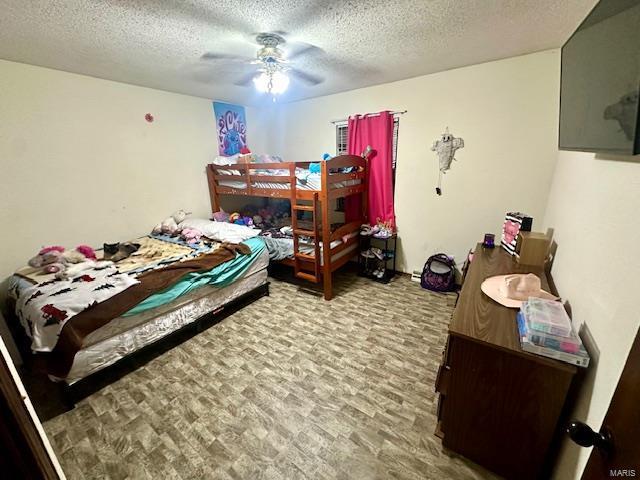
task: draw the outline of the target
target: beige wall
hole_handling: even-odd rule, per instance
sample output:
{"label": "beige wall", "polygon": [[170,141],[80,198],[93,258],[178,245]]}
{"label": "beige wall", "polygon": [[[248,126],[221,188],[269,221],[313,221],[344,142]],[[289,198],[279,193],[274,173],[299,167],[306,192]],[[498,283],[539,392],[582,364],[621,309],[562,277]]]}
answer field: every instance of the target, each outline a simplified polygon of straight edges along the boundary
{"label": "beige wall", "polygon": [[[640,157],[618,157],[571,152],[560,152],[545,217],[545,225],[554,228],[558,248],[552,271],[553,277],[563,298],[571,305],[574,322],[586,325],[596,347],[594,358],[572,417],[587,422],[594,430],[600,427],[640,323],[636,296],[640,288],[640,258],[637,252],[640,241],[640,226],[637,221],[637,211],[640,204]],[[563,447],[555,477],[559,480],[579,478],[590,451],[567,441]]]}
{"label": "beige wall", "polygon": [[[396,198],[396,210],[401,247],[400,264],[404,271],[421,269],[428,256],[440,250],[454,255],[459,263],[486,231],[499,233],[505,212],[519,210],[531,213],[540,225],[557,156],[559,52],[554,50],[454,70],[284,105],[280,107],[279,125],[282,142],[274,144],[275,152],[290,160],[320,159],[323,152],[335,153],[335,129],[329,120],[346,118],[349,114],[408,109],[407,114],[400,117]],[[454,135],[464,137],[465,148],[459,152],[450,172],[445,175],[442,198],[435,195],[438,173],[436,154],[429,149],[447,125]]]}
{"label": "beige wall", "polygon": [[[147,233],[154,225],[178,208],[185,208],[201,216],[210,212],[204,165],[216,155],[217,145],[211,100],[186,96],[16,63],[0,61],[0,222],[4,227],[3,249],[0,258],[0,278],[4,278],[33,255],[42,245],[61,244],[70,247],[83,243],[98,246],[105,242],[126,240]],[[267,133],[262,124],[265,114],[248,108],[249,144],[258,151],[264,150]],[[148,111],[156,117],[151,125],[143,119]]]}

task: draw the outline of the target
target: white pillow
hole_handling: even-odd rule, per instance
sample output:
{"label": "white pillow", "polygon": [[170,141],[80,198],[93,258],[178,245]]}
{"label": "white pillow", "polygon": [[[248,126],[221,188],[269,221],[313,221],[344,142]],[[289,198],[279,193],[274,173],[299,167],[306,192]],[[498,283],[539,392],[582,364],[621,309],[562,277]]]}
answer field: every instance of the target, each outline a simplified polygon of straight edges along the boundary
{"label": "white pillow", "polygon": [[219,156],[215,157],[212,163],[216,165],[229,165],[237,163],[238,157],[239,159],[239,154],[235,154],[237,155],[228,156],[228,157],[223,156]]}
{"label": "white pillow", "polygon": [[192,218],[188,218],[179,225],[180,228],[193,228],[201,231],[204,236],[216,241],[232,243],[240,243],[259,234],[260,230],[251,228],[243,225],[239,225],[225,222],[217,222],[205,219]]}

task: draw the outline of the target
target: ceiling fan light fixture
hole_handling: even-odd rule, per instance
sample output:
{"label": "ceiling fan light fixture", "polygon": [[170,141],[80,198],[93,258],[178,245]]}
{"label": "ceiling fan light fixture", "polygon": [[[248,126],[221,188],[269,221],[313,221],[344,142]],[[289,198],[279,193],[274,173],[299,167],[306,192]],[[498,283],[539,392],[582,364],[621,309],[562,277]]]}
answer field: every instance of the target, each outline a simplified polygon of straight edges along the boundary
{"label": "ceiling fan light fixture", "polygon": [[268,92],[269,88],[269,76],[264,72],[260,73],[260,74],[253,78],[253,81],[255,86],[258,91],[264,93]]}
{"label": "ceiling fan light fixture", "polygon": [[268,93],[274,95],[278,95],[284,93],[287,89],[289,85],[289,77],[283,72],[278,70],[273,72],[263,72],[256,76],[253,80],[255,86],[258,91],[264,93]]}
{"label": "ceiling fan light fixture", "polygon": [[276,71],[273,75],[272,80],[272,84],[271,93],[276,94],[280,94],[284,93],[287,89],[289,85],[289,77],[284,73],[280,71]]}

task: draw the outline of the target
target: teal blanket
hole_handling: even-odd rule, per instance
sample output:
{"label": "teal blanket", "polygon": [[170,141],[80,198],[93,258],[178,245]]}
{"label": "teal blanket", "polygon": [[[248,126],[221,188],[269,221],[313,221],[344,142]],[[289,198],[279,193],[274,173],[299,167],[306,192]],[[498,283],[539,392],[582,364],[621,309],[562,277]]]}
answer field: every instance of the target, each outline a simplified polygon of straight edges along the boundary
{"label": "teal blanket", "polygon": [[166,304],[200,287],[208,285],[222,288],[232,283],[244,274],[266,247],[264,242],[260,237],[255,237],[242,242],[251,248],[251,254],[247,255],[236,254],[235,259],[225,262],[208,271],[191,273],[187,275],[173,285],[162,291],[152,295],[144,300],[122,316],[132,316]]}

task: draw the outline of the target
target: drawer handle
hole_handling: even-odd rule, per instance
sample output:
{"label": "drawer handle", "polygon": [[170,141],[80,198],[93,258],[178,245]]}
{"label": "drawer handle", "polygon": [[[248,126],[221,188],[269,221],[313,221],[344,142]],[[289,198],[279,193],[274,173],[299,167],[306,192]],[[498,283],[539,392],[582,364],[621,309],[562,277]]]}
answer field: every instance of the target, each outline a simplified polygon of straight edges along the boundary
{"label": "drawer handle", "polygon": [[435,391],[443,395],[446,395],[448,390],[450,375],[450,367],[445,365],[440,365],[438,369],[435,386]]}

